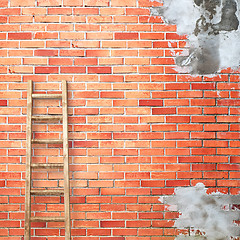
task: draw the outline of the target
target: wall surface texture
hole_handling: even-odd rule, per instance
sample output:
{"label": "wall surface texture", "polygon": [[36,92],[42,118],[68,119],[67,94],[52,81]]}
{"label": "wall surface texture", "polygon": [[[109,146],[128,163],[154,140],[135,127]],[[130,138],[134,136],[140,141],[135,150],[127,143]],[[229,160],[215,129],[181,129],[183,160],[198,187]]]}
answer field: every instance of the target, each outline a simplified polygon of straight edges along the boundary
{"label": "wall surface texture", "polygon": [[[23,240],[24,231],[25,176],[27,80],[34,80],[34,91],[38,93],[55,93],[60,91],[62,78],[68,81],[71,195],[72,240],[172,240],[180,233],[189,237],[191,226],[182,224],[173,225],[179,214],[174,207],[166,207],[159,197],[173,195],[176,188],[182,187],[191,189],[198,183],[204,184],[208,193],[219,192],[231,197],[239,195],[240,127],[240,83],[239,55],[235,57],[235,52],[239,52],[239,3],[235,1],[211,1],[211,7],[204,1],[165,1],[166,7],[160,1],[146,0],[0,0],[0,189],[0,240]],[[35,196],[32,200],[33,215],[63,216],[63,197]],[[64,240],[63,223],[32,223],[33,240]],[[33,188],[55,188],[63,186],[63,174],[59,171],[35,170],[33,174]],[[43,145],[34,145],[33,162],[61,162],[62,145]],[[48,125],[41,123],[33,126],[35,138],[60,138],[62,129],[59,121]],[[59,114],[62,109],[58,100],[34,100],[34,114]],[[201,191],[204,196],[200,205],[193,200],[195,208],[194,219],[206,216],[207,207],[203,215],[199,206],[213,206]],[[185,191],[178,190],[178,199],[182,201]],[[232,18],[229,28],[226,20],[231,14]],[[191,207],[191,199],[185,196]]]}

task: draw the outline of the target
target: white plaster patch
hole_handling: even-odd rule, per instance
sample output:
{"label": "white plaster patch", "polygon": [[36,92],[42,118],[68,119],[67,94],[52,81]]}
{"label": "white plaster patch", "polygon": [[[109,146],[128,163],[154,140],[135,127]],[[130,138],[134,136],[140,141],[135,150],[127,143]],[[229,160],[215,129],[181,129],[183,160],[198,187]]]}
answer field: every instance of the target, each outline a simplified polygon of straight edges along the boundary
{"label": "white plaster patch", "polygon": [[[220,46],[219,50],[220,58],[220,68],[222,69],[230,67],[234,69],[237,69],[240,65],[240,29],[239,27],[238,31],[229,32],[220,34]],[[240,20],[240,16],[238,19]]]}
{"label": "white plaster patch", "polygon": [[164,3],[164,9],[165,9],[164,13],[165,21],[172,24],[172,23],[177,25],[177,32],[182,35],[187,34],[187,35],[191,35],[195,28],[196,22],[197,20],[200,16],[200,10],[193,6],[193,4],[192,0],[165,0]]}
{"label": "white plaster patch", "polygon": [[[227,11],[224,10],[224,6],[229,0],[219,0],[220,4],[216,4],[213,8],[215,12],[212,15],[204,4],[210,0],[202,0],[202,5],[195,4],[196,0],[164,0],[164,7],[152,8],[152,14],[156,16],[160,15],[164,16],[164,20],[168,23],[177,25],[177,33],[181,35],[188,35],[190,50],[190,55],[187,59],[183,58],[183,60],[176,61],[178,66],[177,70],[181,72],[191,72],[189,73],[204,75],[215,74],[221,70],[227,68],[237,69],[240,65],[240,24],[239,24],[237,29],[225,30],[222,26],[226,25],[226,21],[221,21],[222,13],[233,10],[228,8]],[[231,0],[231,3],[228,7],[236,4],[237,12],[235,8],[234,14],[228,16],[235,15],[240,23],[240,1],[238,0]],[[220,30],[216,33],[211,32],[214,27],[208,27],[205,33],[204,24],[208,25],[209,24],[216,25],[216,28],[220,26]],[[196,29],[200,29],[200,32],[196,33]],[[162,2],[162,0],[154,0],[158,2]],[[212,67],[208,64],[212,62],[212,66]],[[227,24],[231,24],[230,20]],[[213,59],[217,60],[213,63]],[[203,62],[207,63],[205,66]]]}
{"label": "white plaster patch", "polygon": [[[239,220],[239,211],[226,208],[231,204],[239,203],[240,197],[238,196],[233,196],[217,193],[210,195],[206,194],[207,189],[205,187],[203,183],[199,183],[194,187],[179,188],[175,189],[175,195],[171,197],[165,197],[165,204],[169,205],[167,209],[170,210],[174,210],[176,205],[177,205],[180,216],[175,223],[175,227],[180,228],[191,228],[193,233],[199,232],[205,236],[208,240],[212,240],[229,239],[239,235],[239,229],[234,224],[234,220]],[[197,237],[194,234],[193,238]]]}

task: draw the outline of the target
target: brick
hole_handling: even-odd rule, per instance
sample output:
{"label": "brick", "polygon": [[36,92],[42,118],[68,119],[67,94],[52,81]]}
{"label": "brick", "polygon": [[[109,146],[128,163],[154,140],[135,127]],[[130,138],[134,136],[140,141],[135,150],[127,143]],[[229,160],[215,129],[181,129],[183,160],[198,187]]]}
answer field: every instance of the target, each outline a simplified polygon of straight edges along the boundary
{"label": "brick", "polygon": [[163,106],[163,100],[139,100],[139,106]]}
{"label": "brick", "polygon": [[130,235],[133,236],[137,236],[137,229],[113,229],[113,236],[124,236],[122,235],[126,236]]}
{"label": "brick", "polygon": [[88,67],[88,73],[99,73],[106,74],[110,74],[112,71],[111,67]]}
{"label": "brick", "polygon": [[112,219],[136,219],[137,217],[137,213],[132,213],[124,212],[120,213],[122,212],[113,212],[112,215]]}
{"label": "brick", "polygon": [[140,39],[148,39],[148,40],[152,39],[156,40],[154,39],[162,39],[160,40],[164,39],[164,33],[140,33]]}
{"label": "brick", "polygon": [[239,100],[227,99],[219,99],[221,100],[217,100],[217,105],[220,106],[238,106],[240,105],[240,101]]}
{"label": "brick", "polygon": [[112,0],[111,2],[111,6],[114,7],[135,7],[136,5],[136,0]]}
{"label": "brick", "polygon": [[35,50],[34,55],[37,56],[58,56],[58,50],[53,50],[41,49],[37,49],[39,50]]}
{"label": "brick", "polygon": [[139,229],[139,236],[154,236],[159,235],[157,236],[162,235],[163,235],[163,229]]}
{"label": "brick", "polygon": [[39,24],[32,23],[33,21],[33,16],[24,16],[20,17],[13,17],[12,21],[23,23],[26,22],[24,21],[29,22],[29,24],[21,25],[21,30],[24,31],[44,31],[45,29],[45,23]]}
{"label": "brick", "polygon": [[126,110],[126,114],[129,115],[149,115],[151,111],[150,110],[149,108],[127,108]]}
{"label": "brick", "polygon": [[60,39],[71,39],[75,40],[84,39],[84,33],[74,32],[73,32],[70,34],[66,32],[61,32],[60,35]]}
{"label": "brick", "polygon": [[136,149],[124,149],[126,150],[119,149],[115,149],[114,151],[114,155],[117,156],[126,156],[124,155],[134,156],[138,155],[138,150]]}
{"label": "brick", "polygon": [[96,59],[98,58],[77,58],[79,59],[75,59],[75,65],[97,65],[98,60]]}
{"label": "brick", "polygon": [[[110,172],[106,173],[106,172],[102,173],[99,173],[100,179],[123,179],[124,177],[124,173],[118,172],[120,173],[113,172],[115,173]],[[114,158],[116,158],[115,156]]]}
{"label": "brick", "polygon": [[217,180],[217,185],[220,186],[235,187],[239,187],[239,181],[237,180]]}
{"label": "brick", "polygon": [[33,56],[33,51],[31,50],[9,50],[8,52],[9,56]]}
{"label": "brick", "polygon": [[[116,16],[113,18],[113,22],[116,23],[138,23],[138,17],[136,16]],[[143,28],[142,31],[144,30]]]}
{"label": "brick", "polygon": [[37,22],[46,23],[58,23],[60,19],[59,16],[53,16],[49,15],[51,16],[35,16],[35,20],[36,24]]}
{"label": "brick", "polygon": [[80,57],[84,56],[84,50],[60,50],[60,56],[73,56]]}
{"label": "brick", "polygon": [[215,122],[215,117],[213,116],[192,116],[191,118],[193,119],[191,119],[193,123],[198,122],[205,122],[203,123],[210,122]]}
{"label": "brick", "polygon": [[120,74],[125,73],[136,73],[137,71],[137,67],[129,66],[123,66],[119,67],[113,67],[113,73],[122,73]]}
{"label": "brick", "polygon": [[[33,17],[31,16],[10,16],[9,19],[9,23],[32,23],[33,21]],[[22,31],[23,29],[25,30],[30,30],[30,26],[29,29],[28,29],[26,25],[24,29],[22,26]]]}
{"label": "brick", "polygon": [[86,34],[86,39],[92,39],[101,40],[105,40],[107,39],[112,40],[113,38],[113,34],[111,33],[107,33],[103,32],[99,33],[94,33],[96,32],[92,33],[91,32]]}
{"label": "brick", "polygon": [[1,58],[0,61],[0,65],[20,65],[21,63],[20,62],[20,58]]}
{"label": "brick", "polygon": [[72,9],[70,8],[64,8],[58,7],[60,8],[49,8],[48,10],[48,14],[51,15],[71,15],[72,11]]}
{"label": "brick", "polygon": [[214,106],[215,104],[215,100],[213,99],[200,99],[202,100],[198,99],[200,100],[196,99],[192,99],[191,101],[191,105],[194,106]]}
{"label": "brick", "polygon": [[85,6],[96,6],[105,7],[109,6],[109,0],[86,0],[85,2]]}
{"label": "brick", "polygon": [[38,74],[48,74],[57,73],[59,72],[59,68],[57,67],[35,67],[35,73]]}
{"label": "brick", "polygon": [[101,221],[100,224],[101,227],[106,228],[112,228],[123,227],[125,226],[125,222],[123,221]]}
{"label": "brick", "polygon": [[0,106],[7,106],[7,100],[0,100]]}
{"label": "brick", "polygon": [[[0,15],[20,15],[20,13],[21,9],[19,8],[2,8],[4,9],[0,9]],[[4,5],[4,1],[2,4]]]}
{"label": "brick", "polygon": [[83,6],[83,1],[81,0],[63,0],[63,6],[71,6],[75,7],[78,6],[76,7]]}
{"label": "brick", "polygon": [[228,172],[204,172],[203,174],[204,178],[215,178],[213,179],[222,178],[220,179],[228,178]]}
{"label": "brick", "polygon": [[[146,57],[147,56],[152,56],[150,57],[156,56],[160,57],[163,56],[163,50],[158,50],[152,49],[154,50],[149,50],[143,49],[145,50],[140,50],[139,53],[140,58],[142,56]],[[153,58],[152,60],[152,64],[161,64],[162,66],[162,63],[156,63],[156,60],[155,62]],[[159,62],[159,59],[158,60]]]}
{"label": "brick", "polygon": [[103,15],[123,15],[124,13],[124,9],[122,8],[116,8],[110,7],[112,8],[104,8],[100,9],[100,14]]}
{"label": "brick", "polygon": [[239,137],[239,133],[237,132],[221,132],[217,133],[217,138],[220,139],[238,139]]}
{"label": "brick", "polygon": [[181,90],[179,89],[184,90],[190,89],[190,84],[188,83],[168,83],[166,84],[165,85],[165,89],[168,90]]}
{"label": "brick", "polygon": [[211,156],[205,156],[204,159],[205,162],[208,163],[221,163],[228,162],[228,157],[218,156],[213,156],[215,157]]}
{"label": "brick", "polygon": [[50,58],[49,61],[49,65],[72,65],[73,63],[73,59],[69,58]]}
{"label": "brick", "polygon": [[166,186],[171,187],[189,186],[190,185],[190,181],[188,180],[167,180],[166,182]]}
{"label": "brick", "polygon": [[84,67],[73,67],[67,66],[69,67],[61,67],[60,72],[63,73],[86,73],[86,68]]}
{"label": "brick", "polygon": [[[54,24],[50,24],[50,22],[47,26],[47,31],[73,31],[73,24],[56,24],[58,23]],[[67,39],[68,35],[67,37],[66,33],[62,33],[62,37],[66,37]],[[79,37],[82,35],[80,34],[77,36]],[[76,34],[74,34],[74,37],[76,37]]]}
{"label": "brick", "polygon": [[115,33],[115,39],[118,40],[122,40],[126,39],[127,40],[131,40],[138,39],[138,33]]}
{"label": "brick", "polygon": [[169,123],[189,123],[190,121],[190,117],[186,116],[167,116],[166,118],[166,122]]}
{"label": "brick", "polygon": [[62,16],[61,18],[61,22],[64,23],[85,23],[86,21],[86,17],[84,16]]}
{"label": "brick", "polygon": [[[8,19],[8,17],[6,16],[1,16],[0,18],[0,22],[3,23],[7,23]],[[5,40],[6,38],[6,34],[4,34],[5,36]]]}
{"label": "brick", "polygon": [[25,32],[23,33],[8,33],[8,39],[11,40],[16,40],[20,39],[25,40],[32,39],[32,33],[28,32],[30,33]]}
{"label": "brick", "polygon": [[111,230],[109,229],[88,229],[87,235],[90,236],[109,236],[111,234]]}
{"label": "brick", "polygon": [[61,6],[62,2],[61,0],[37,0],[37,6],[47,6],[45,7],[50,6],[48,7],[55,6]]}
{"label": "brick", "polygon": [[105,57],[110,56],[110,54],[109,50],[86,50],[86,56],[89,57]]}
{"label": "brick", "polygon": [[112,16],[88,16],[88,22],[91,23],[111,23],[112,21]]}
{"label": "brick", "polygon": [[156,58],[152,59],[152,64],[157,65],[174,65],[175,62],[174,59],[170,58]]}
{"label": "brick", "polygon": [[40,48],[44,47],[44,42],[42,41],[24,41],[20,42],[20,47],[23,48]]}
{"label": "brick", "polygon": [[7,7],[8,5],[8,0],[1,0],[0,3],[0,7]]}
{"label": "brick", "polygon": [[153,108],[152,111],[152,115],[161,115],[172,114],[176,114],[176,108]]}
{"label": "brick", "polygon": [[163,17],[155,16],[149,16],[151,17],[147,16],[140,16],[139,18],[139,22],[142,23],[164,23],[163,19],[161,18]]}
{"label": "brick", "polygon": [[163,73],[163,67],[161,66],[140,66],[139,69],[139,73]]}
{"label": "brick", "polygon": [[[135,50],[112,50],[111,52],[111,56],[119,57],[120,56],[137,56],[138,54],[139,53]],[[137,65],[135,64],[134,64],[132,65]]]}
{"label": "brick", "polygon": [[111,24],[102,24],[101,28],[103,32],[104,31],[115,31],[113,32],[120,31],[124,31],[125,29],[125,28],[124,24],[117,24],[119,25]]}

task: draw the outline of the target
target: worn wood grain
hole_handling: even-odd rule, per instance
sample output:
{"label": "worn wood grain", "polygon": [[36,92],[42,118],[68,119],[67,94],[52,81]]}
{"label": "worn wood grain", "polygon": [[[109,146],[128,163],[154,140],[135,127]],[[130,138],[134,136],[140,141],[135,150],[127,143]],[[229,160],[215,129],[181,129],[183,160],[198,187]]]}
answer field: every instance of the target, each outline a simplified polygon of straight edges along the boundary
{"label": "worn wood grain", "polygon": [[28,81],[27,102],[27,127],[26,132],[27,136],[26,149],[26,172],[25,189],[26,187],[25,194],[25,225],[24,236],[24,240],[30,240],[31,236],[30,234],[31,228],[30,218],[31,216],[31,169],[32,149],[32,99],[32,85],[33,87],[32,80]]}
{"label": "worn wood grain", "polygon": [[31,167],[37,169],[60,169],[64,167],[64,164],[62,163],[34,163],[36,164],[31,164]]}
{"label": "worn wood grain", "polygon": [[70,240],[71,236],[70,219],[70,197],[69,193],[70,189],[69,180],[69,165],[68,146],[68,123],[67,94],[67,83],[64,79],[62,82],[62,97],[63,117],[63,150],[64,170],[64,199],[65,219],[65,240]]}
{"label": "worn wood grain", "polygon": [[36,98],[49,99],[61,99],[62,98],[62,94],[32,94],[32,98]]}
{"label": "worn wood grain", "polygon": [[48,217],[42,217],[38,216],[40,217],[31,217],[31,222],[63,222],[65,221],[65,217],[64,216]]}

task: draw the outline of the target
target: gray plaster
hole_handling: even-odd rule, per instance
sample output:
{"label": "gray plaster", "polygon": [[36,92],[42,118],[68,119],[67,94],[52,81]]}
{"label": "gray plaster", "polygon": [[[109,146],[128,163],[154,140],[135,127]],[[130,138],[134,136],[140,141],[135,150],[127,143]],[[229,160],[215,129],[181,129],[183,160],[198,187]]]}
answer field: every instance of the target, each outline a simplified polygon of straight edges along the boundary
{"label": "gray plaster", "polygon": [[240,4],[239,0],[165,0],[163,8],[152,8],[152,14],[164,16],[165,20],[169,23],[177,25],[178,33],[181,34],[188,34],[190,45],[188,56],[183,56],[181,55],[176,58],[176,64],[189,73],[203,75],[214,74],[227,67],[238,68],[240,64],[240,26],[239,22],[240,16]]}
{"label": "gray plaster", "polygon": [[217,194],[209,195],[206,193],[206,189],[203,184],[199,183],[195,187],[177,188],[175,191],[175,195],[170,197],[164,197],[164,203],[169,205],[167,209],[171,211],[175,209],[181,213],[180,217],[176,220],[175,225],[176,228],[191,228],[190,236],[178,236],[178,239],[196,239],[221,240],[231,239],[231,237],[236,237],[240,235],[240,230],[234,222],[234,220],[238,220],[240,216],[240,211],[231,206],[233,206],[240,203],[240,195],[236,196]]}

